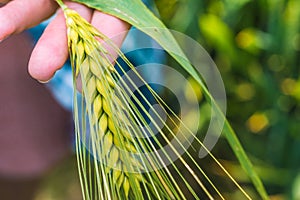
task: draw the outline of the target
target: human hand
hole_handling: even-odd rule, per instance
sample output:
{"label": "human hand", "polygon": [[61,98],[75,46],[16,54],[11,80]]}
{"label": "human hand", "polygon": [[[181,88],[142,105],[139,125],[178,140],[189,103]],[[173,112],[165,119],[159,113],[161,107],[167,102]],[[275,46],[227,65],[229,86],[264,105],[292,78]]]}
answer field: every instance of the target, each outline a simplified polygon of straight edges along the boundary
{"label": "human hand", "polygon": [[[29,72],[32,77],[42,82],[45,82],[52,78],[56,71],[62,67],[68,57],[68,50],[65,20],[64,15],[62,11],[54,0],[0,0],[0,3],[8,3],[0,8],[0,41],[13,34],[21,32],[26,29],[34,26],[53,15],[57,10],[57,14],[56,16],[47,27],[33,50],[28,67]],[[129,29],[129,24],[115,17],[100,12],[87,7],[81,4],[69,1],[65,1],[65,4],[70,8],[75,10],[88,21],[108,37],[113,37]],[[117,41],[117,45],[121,46],[122,39]],[[124,40],[125,35],[123,35]]]}

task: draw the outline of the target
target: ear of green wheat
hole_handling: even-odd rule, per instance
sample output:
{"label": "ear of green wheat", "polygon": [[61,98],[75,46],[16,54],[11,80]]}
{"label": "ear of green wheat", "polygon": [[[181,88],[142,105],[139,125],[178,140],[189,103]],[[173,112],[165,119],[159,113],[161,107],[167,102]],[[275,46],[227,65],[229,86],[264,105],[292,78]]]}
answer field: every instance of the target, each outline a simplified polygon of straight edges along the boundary
{"label": "ear of green wheat", "polygon": [[[179,130],[180,119],[163,100],[143,79],[134,68],[134,67],[116,46],[106,36],[102,34],[81,17],[78,13],[66,7],[62,2],[58,1],[64,11],[68,30],[68,42],[74,77],[74,89],[78,75],[82,83],[82,101],[77,101],[75,90],[74,107],[74,115],[76,130],[76,147],[81,185],[84,199],[186,199],[186,192],[196,199],[201,199],[197,192],[200,188],[210,200],[217,196],[224,200],[223,195],[201,168],[191,154],[187,151],[184,159],[178,151],[178,147],[184,149],[183,145],[191,137],[206,150],[201,142],[184,124],[180,131],[184,132],[184,138],[177,138],[174,128]],[[151,104],[141,92],[131,78],[127,76],[128,82],[122,82],[121,75],[114,67],[111,61],[113,57],[110,52],[105,49],[107,45],[116,52],[146,86],[148,90],[159,104],[168,110],[169,124],[165,123],[158,113],[154,112],[156,116],[155,120],[148,112],[136,95],[129,96],[127,91],[131,87],[136,87],[139,94],[147,104]],[[170,152],[163,151],[159,153],[156,150],[157,146],[163,149],[163,144],[168,144],[173,154],[177,155],[179,162],[197,185],[198,189],[183,175],[181,168],[170,159]],[[248,195],[207,149],[208,153],[220,168],[244,195],[247,199],[251,199]],[[153,135],[151,139],[144,137],[146,131],[140,127],[148,127],[145,113],[160,134],[161,138],[156,137],[154,131],[150,129],[145,130]],[[176,140],[177,147],[170,143],[170,139],[166,133]],[[164,132],[158,127],[159,122],[164,123]],[[126,76],[126,74],[121,65],[117,62],[116,64]],[[172,170],[165,166],[170,163]],[[194,167],[190,167],[191,162]],[[181,189],[183,184],[185,189]]]}

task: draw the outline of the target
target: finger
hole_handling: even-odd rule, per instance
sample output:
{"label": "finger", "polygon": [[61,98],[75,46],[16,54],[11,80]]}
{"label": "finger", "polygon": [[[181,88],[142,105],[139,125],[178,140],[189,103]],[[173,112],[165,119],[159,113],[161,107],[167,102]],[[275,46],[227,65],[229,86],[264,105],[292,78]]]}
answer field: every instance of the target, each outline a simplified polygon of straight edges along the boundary
{"label": "finger", "polygon": [[0,4],[5,4],[9,2],[11,0],[0,0]]}
{"label": "finger", "polygon": [[15,0],[11,1],[0,9],[0,40],[1,40],[14,33],[20,32],[39,23],[53,14],[57,8],[57,4],[52,0]]}
{"label": "finger", "polygon": [[[43,34],[36,45],[32,53],[29,63],[29,72],[32,77],[42,82],[45,82],[52,78],[55,72],[63,66],[68,57],[68,46],[67,41],[65,19],[62,11],[59,10],[55,19],[48,25]],[[75,10],[82,16],[87,20],[90,21],[92,16],[92,10],[82,5],[77,3],[67,2],[67,6]]]}
{"label": "finger", "polygon": [[[130,25],[120,19],[110,15],[97,11],[95,11],[93,15],[91,23],[94,26],[102,33],[112,40],[118,47],[122,47],[121,46],[125,38],[130,27]],[[116,59],[118,55],[116,51],[108,44],[104,44],[105,48],[108,50],[111,55],[109,57],[110,61],[112,62]]]}

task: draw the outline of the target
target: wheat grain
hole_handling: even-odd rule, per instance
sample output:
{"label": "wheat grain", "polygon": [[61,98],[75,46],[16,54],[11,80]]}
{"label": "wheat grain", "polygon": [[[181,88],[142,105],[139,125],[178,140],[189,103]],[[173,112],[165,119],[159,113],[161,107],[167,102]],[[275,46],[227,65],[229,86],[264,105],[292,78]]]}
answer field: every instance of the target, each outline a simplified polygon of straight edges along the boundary
{"label": "wheat grain", "polygon": [[[77,138],[81,138],[91,148],[90,152],[94,155],[96,159],[86,156],[86,150],[81,150],[82,146],[79,140],[76,140],[79,170],[84,197],[84,199],[142,199],[146,197],[148,199],[186,199],[181,189],[168,169],[160,155],[140,157],[136,157],[134,153],[146,153],[152,150],[156,151],[155,144],[161,147],[163,146],[155,136],[153,138],[156,142],[139,139],[134,137],[143,137],[146,133],[141,129],[137,130],[136,126],[142,125],[146,124],[144,117],[126,94],[122,93],[121,98],[113,94],[117,87],[117,83],[114,77],[121,77],[110,62],[111,58],[110,54],[96,38],[104,40],[107,38],[99,32],[79,15],[74,11],[69,9],[60,1],[58,1],[65,13],[68,30],[68,42],[71,62],[74,70],[74,80],[80,73],[83,88],[82,90],[84,102],[82,103],[83,113],[81,117],[83,121],[81,125],[83,136],[80,135],[80,126],[78,122],[78,114],[75,114],[75,124],[77,128]],[[214,198],[202,183],[197,175],[184,159],[182,158],[166,136],[162,133],[162,137],[179,159],[186,169],[201,188],[210,200]],[[195,199],[199,199],[198,195],[191,186],[188,180],[183,177],[182,173],[173,162],[171,164],[181,179],[189,192],[192,194]],[[187,151],[187,155],[213,188],[221,199],[225,199],[211,181]],[[177,142],[182,145],[180,139],[175,136],[173,131],[166,125],[165,126]],[[86,125],[89,125],[91,139],[86,142]],[[155,97],[165,105],[174,116],[176,120],[181,121],[158,96],[154,94]],[[142,109],[145,109],[138,99],[134,99]],[[165,159],[169,159],[169,152],[163,152]],[[125,59],[116,47],[116,52],[126,61]],[[177,123],[173,121],[176,129],[178,127]],[[186,129],[187,133],[193,135],[193,133]],[[200,141],[195,138],[202,147],[203,145]],[[215,158],[208,152],[211,157],[217,162]],[[160,167],[164,168],[161,170],[155,170]],[[126,64],[132,66],[127,60]],[[88,123],[84,120],[88,117]],[[149,88],[150,93],[154,92]],[[109,43],[113,48],[115,46]],[[228,171],[222,168],[224,172]],[[129,86],[125,84],[125,88]],[[155,123],[153,119],[149,119]],[[132,125],[131,121],[135,121]]]}
{"label": "wheat grain", "polygon": [[[99,154],[102,159],[102,162],[106,165],[105,172],[100,178],[99,183],[104,183],[106,178],[108,182],[111,177],[114,183],[109,189],[111,191],[103,191],[107,193],[104,198],[109,199],[110,196],[122,197],[128,199],[129,197],[140,198],[144,195],[140,185],[144,186],[144,191],[152,192],[153,197],[158,197],[161,193],[166,198],[167,194],[166,190],[160,181],[156,181],[156,184],[149,175],[144,175],[137,173],[133,173],[127,172],[133,170],[140,171],[144,169],[144,165],[131,154],[138,152],[134,140],[128,131],[124,128],[116,123],[114,119],[117,115],[112,110],[112,106],[109,101],[113,101],[122,108],[124,107],[116,96],[112,100],[110,94],[116,85],[111,73],[115,71],[104,54],[109,54],[96,39],[96,37],[101,37],[100,33],[73,10],[66,8],[64,10],[66,18],[66,22],[68,30],[68,42],[71,60],[75,69],[75,77],[81,72],[82,76],[83,93],[85,94],[87,107],[92,105],[88,112],[92,112],[92,123],[97,131],[97,135],[100,147]],[[103,192],[102,186],[98,186],[99,193]],[[126,153],[120,152],[120,149],[131,153]],[[94,198],[86,196],[87,199]],[[85,184],[90,181],[85,180]],[[130,126],[129,123],[124,126]],[[95,51],[97,54],[95,57]]]}
{"label": "wheat grain", "polygon": [[[116,71],[110,62],[111,58],[110,54],[96,38],[104,40],[107,39],[77,13],[65,7],[64,8],[68,30],[68,42],[70,53],[71,62],[75,70],[74,77],[76,77],[80,71],[84,97],[86,106],[84,114],[82,118],[88,116],[89,119],[91,140],[89,142],[92,149],[92,153],[97,159],[101,159],[99,164],[95,159],[91,167],[91,159],[86,156],[86,151],[82,150],[78,150],[80,173],[82,177],[81,182],[85,199],[142,199],[146,197],[148,199],[186,199],[186,198],[177,183],[168,169],[158,170],[156,168],[165,167],[165,161],[158,155],[147,155],[148,151],[156,150],[155,143],[147,138],[146,141],[141,139],[137,139],[132,136],[143,137],[145,133],[142,129],[136,130],[136,126],[142,126],[146,124],[144,117],[126,94],[122,93],[123,100],[112,94],[116,86],[116,82],[113,77]],[[187,164],[185,160],[179,157],[179,159],[187,168],[199,185],[211,200],[213,198],[208,191],[191,168]],[[173,162],[172,165],[182,179],[184,183],[195,199],[199,199],[197,195],[189,183],[182,175],[176,165]],[[177,156],[179,154],[165,136],[164,138]],[[90,173],[86,175],[86,168],[90,168],[94,169],[94,176]],[[135,153],[145,154],[147,156],[136,157]],[[166,159],[170,159],[167,152],[163,152]],[[162,147],[162,144],[154,137],[155,142]],[[141,104],[140,108],[145,109]],[[120,76],[117,72],[115,76]],[[117,49],[118,54],[122,55]],[[125,88],[129,86],[125,84]],[[90,188],[94,188],[92,192]]]}

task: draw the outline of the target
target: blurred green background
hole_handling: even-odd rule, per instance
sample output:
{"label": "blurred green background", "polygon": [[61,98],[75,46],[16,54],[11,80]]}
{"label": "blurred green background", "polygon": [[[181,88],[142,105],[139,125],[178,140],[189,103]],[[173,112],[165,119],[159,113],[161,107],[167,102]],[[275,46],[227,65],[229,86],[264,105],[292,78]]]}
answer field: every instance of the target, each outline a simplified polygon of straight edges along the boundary
{"label": "blurred green background", "polygon": [[[170,28],[186,34],[200,43],[211,55],[219,69],[225,85],[227,96],[227,117],[237,134],[248,155],[253,162],[257,171],[262,179],[271,198],[275,200],[288,199],[300,199],[300,109],[299,105],[300,101],[299,55],[300,49],[300,0],[226,0],[222,1],[216,0],[157,0],[156,4],[163,22]],[[78,188],[78,178],[76,174],[75,160],[73,158],[63,163],[54,171],[50,172],[38,194],[37,199],[79,199]],[[243,172],[224,138],[216,146],[214,153],[222,162],[239,182],[247,188],[250,182]],[[224,186],[227,191],[229,199],[233,199],[234,191]],[[218,173],[208,166],[207,173],[215,177]],[[221,183],[226,184],[221,178],[216,177]],[[252,186],[248,191],[255,194]],[[60,182],[65,184],[56,185]]]}
{"label": "blurred green background", "polygon": [[[300,199],[300,136],[299,132],[300,122],[300,109],[299,105],[300,99],[299,59],[300,43],[300,0],[294,0],[226,0],[222,1],[216,0],[157,0],[156,3],[162,19],[169,28],[182,32],[196,40],[207,50],[214,60],[222,76],[226,88],[228,108],[227,117],[237,134],[250,158],[254,163],[272,199]],[[229,167],[229,171],[236,172],[236,177],[241,183],[248,179],[238,175],[240,170],[237,166],[236,161],[223,161],[225,165]],[[227,153],[219,153],[223,147],[228,150],[227,144],[221,141],[217,145],[216,156]]]}

